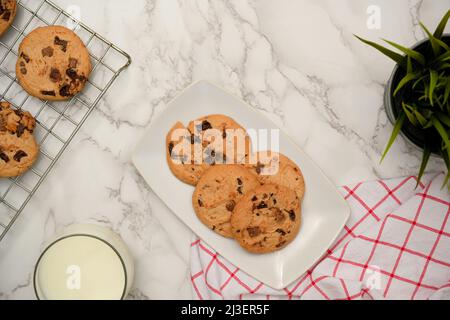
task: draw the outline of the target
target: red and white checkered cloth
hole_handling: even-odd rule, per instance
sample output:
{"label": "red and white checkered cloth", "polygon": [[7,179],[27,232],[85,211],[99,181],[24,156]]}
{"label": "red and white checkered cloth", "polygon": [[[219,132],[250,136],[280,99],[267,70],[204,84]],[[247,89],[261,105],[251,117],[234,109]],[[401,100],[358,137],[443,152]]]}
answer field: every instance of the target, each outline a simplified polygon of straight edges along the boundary
{"label": "red and white checkered cloth", "polygon": [[306,273],[288,287],[279,291],[274,290],[254,279],[227,261],[202,241],[195,237],[191,245],[191,281],[195,298],[200,299],[386,299],[450,299],[450,196],[446,188],[441,188],[444,178],[443,174],[426,176],[420,186],[416,189],[416,177],[359,183],[355,185],[341,187],[340,191],[351,206],[352,214],[342,233],[320,261]]}

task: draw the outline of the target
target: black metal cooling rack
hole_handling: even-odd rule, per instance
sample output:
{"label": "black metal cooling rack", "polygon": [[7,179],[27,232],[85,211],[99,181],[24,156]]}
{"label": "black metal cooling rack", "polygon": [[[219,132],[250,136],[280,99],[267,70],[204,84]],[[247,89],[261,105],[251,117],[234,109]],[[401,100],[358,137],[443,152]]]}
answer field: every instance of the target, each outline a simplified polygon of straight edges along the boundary
{"label": "black metal cooling rack", "polygon": [[[8,179],[0,179],[0,241],[3,239],[62,154],[70,142],[112,84],[122,71],[131,64],[131,59],[128,54],[84,24],[80,22],[72,15],[48,0],[18,0],[17,14],[12,26],[0,39],[0,97],[9,102],[16,108],[28,111],[36,118],[37,123],[35,131],[35,136],[40,147],[40,156],[33,168],[21,176]],[[23,38],[35,28],[48,25],[63,25],[70,28],[83,40],[89,51],[93,67],[91,75],[83,91],[69,101],[59,102],[44,101],[30,96],[20,87],[15,75],[15,65],[17,60],[18,48]]]}

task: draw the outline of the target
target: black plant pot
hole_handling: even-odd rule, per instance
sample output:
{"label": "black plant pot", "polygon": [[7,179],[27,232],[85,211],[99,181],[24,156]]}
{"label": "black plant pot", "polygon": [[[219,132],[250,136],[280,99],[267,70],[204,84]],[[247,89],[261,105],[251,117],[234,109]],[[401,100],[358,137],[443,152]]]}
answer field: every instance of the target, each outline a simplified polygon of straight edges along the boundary
{"label": "black plant pot", "polygon": [[[388,82],[385,89],[384,102],[385,107],[388,118],[392,124],[395,124],[397,118],[402,108],[402,96],[410,93],[404,92],[399,92],[396,97],[392,96],[399,82],[406,74],[405,70],[398,65],[396,65]],[[430,143],[431,141],[431,149],[433,154],[440,157],[441,141],[440,137],[434,128],[425,129],[425,130],[418,128],[413,125],[408,121],[405,121],[401,131],[401,133],[407,140],[420,149],[423,150],[425,142]],[[411,48],[422,53],[432,50],[431,45],[428,39],[424,39],[416,44]],[[446,34],[441,38],[446,44],[450,45],[450,34]]]}

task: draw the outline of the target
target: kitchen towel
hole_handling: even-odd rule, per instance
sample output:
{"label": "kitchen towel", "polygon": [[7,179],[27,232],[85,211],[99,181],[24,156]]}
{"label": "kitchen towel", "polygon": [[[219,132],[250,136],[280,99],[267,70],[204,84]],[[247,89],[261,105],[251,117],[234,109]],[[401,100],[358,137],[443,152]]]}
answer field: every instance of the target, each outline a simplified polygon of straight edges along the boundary
{"label": "kitchen towel", "polygon": [[444,174],[427,175],[416,190],[416,177],[366,182],[341,187],[340,191],[351,207],[351,216],[343,231],[321,260],[285,289],[277,291],[254,279],[230,263],[202,241],[195,237],[191,245],[191,282],[195,299],[398,299],[450,299],[450,196],[446,188],[441,188],[444,180]]}

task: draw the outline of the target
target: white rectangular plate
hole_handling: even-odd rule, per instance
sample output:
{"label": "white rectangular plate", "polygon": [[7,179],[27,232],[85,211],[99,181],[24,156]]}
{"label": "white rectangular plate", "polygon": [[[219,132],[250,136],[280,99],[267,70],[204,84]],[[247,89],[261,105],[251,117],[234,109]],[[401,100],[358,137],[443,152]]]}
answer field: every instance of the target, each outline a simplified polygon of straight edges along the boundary
{"label": "white rectangular plate", "polygon": [[162,113],[151,125],[133,155],[134,164],[149,185],[171,210],[204,241],[229,261],[253,277],[275,289],[283,289],[299,277],[321,257],[333,242],[344,226],[350,214],[350,209],[338,191],[315,164],[284,132],[280,130],[280,151],[298,164],[304,175],[306,186],[306,192],[302,207],[302,223],[300,232],[294,241],[281,251],[263,255],[249,254],[233,240],[222,237],[210,230],[199,221],[193,209],[191,199],[194,188],[178,180],[171,172],[166,162],[165,137],[170,128],[179,120],[186,125],[191,120],[210,114],[224,114],[231,117],[247,129],[278,129],[276,125],[252,107],[205,81],[194,83],[168,105]]}

